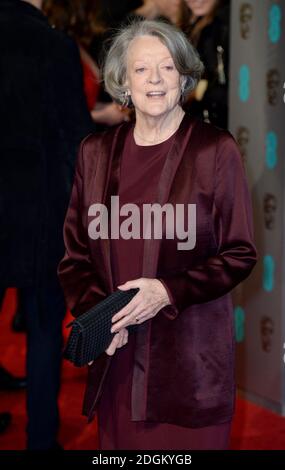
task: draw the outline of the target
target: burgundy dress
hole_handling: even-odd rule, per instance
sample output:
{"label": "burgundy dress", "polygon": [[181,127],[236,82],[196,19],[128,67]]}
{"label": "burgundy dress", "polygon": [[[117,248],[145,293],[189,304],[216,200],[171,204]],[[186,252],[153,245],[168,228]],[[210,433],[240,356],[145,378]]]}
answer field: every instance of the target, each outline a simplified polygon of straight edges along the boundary
{"label": "burgundy dress", "polygon": [[[135,341],[135,334],[130,334],[127,345],[117,349],[111,363],[103,388],[102,396],[98,406],[98,419],[99,447],[103,450],[166,450],[227,449],[229,440],[230,422],[214,426],[193,429],[166,423],[155,423],[143,421],[136,422],[131,420],[131,396]],[[135,143],[133,136],[133,129],[131,129],[127,137],[122,158],[119,194],[120,198],[120,206],[127,203],[134,203],[141,208],[142,204],[154,202],[156,189],[166,156],[175,134],[160,144],[148,146],[140,146]],[[111,241],[112,254],[112,265],[115,281],[117,286],[127,281],[142,277],[143,238],[126,240],[122,239]],[[124,220],[123,216],[120,221]]]}

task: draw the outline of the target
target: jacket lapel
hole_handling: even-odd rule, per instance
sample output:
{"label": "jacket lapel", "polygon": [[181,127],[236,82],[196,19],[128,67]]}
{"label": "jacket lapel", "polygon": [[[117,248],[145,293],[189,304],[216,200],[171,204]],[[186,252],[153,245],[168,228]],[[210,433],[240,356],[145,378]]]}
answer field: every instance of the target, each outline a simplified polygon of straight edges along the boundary
{"label": "jacket lapel", "polygon": [[[115,133],[112,139],[109,132],[104,135],[98,164],[97,166],[98,170],[96,175],[94,193],[94,200],[103,204],[107,207],[109,216],[109,236],[110,234],[111,195],[112,196],[118,195],[119,187],[121,158],[127,133],[131,125],[130,123],[125,123],[114,130]],[[114,292],[114,287],[111,264],[111,246],[109,237],[105,239],[100,238],[96,247],[101,255],[102,261],[102,265],[100,270],[108,293]]]}

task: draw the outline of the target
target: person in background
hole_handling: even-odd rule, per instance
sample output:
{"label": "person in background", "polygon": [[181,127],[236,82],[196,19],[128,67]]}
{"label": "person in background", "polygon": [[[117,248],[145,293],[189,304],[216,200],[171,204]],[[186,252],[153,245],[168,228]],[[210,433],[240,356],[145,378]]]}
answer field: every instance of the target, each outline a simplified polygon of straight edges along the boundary
{"label": "person in background", "polygon": [[100,57],[102,44],[105,40],[109,29],[106,24],[106,4],[103,8],[103,0],[44,0],[43,9],[48,18],[50,24],[54,27],[66,33],[75,39],[79,47],[83,72],[84,88],[89,110],[90,110],[93,121],[104,126],[111,126],[128,119],[129,113],[126,113],[119,104],[112,101],[101,88],[100,84],[101,78],[98,64]]}
{"label": "person in background", "polygon": [[59,418],[57,401],[60,385],[60,374],[62,351],[62,322],[66,309],[62,291],[57,278],[57,266],[64,253],[62,229],[74,175],[74,168],[79,141],[95,129],[83,94],[82,70],[77,46],[69,37],[51,27],[42,11],[42,0],[1,0],[0,5],[0,103],[0,272],[0,289],[11,287],[21,288],[23,302],[25,306],[27,325],[27,449],[56,449],[60,447],[57,441]]}
{"label": "person in background", "polygon": [[[79,45],[82,63],[85,88],[85,92],[93,120],[99,124],[112,125],[118,124],[126,119],[126,114],[117,103],[112,102],[100,85],[101,80],[99,67],[102,60],[102,52],[103,44],[109,36],[112,26],[111,18],[114,20],[112,13],[114,6],[100,0],[85,0],[81,1],[75,0],[61,0],[57,1],[53,0],[44,0],[44,9],[52,25],[57,28],[64,31],[74,37]],[[123,8],[120,2],[120,13]]]}
{"label": "person in background", "polygon": [[97,65],[90,55],[88,51],[95,32],[93,26],[96,20],[96,10],[93,9],[94,0],[45,0],[43,6],[43,10],[47,17],[50,24],[57,29],[70,35],[78,43],[83,71],[84,89],[89,111],[93,110],[96,104],[99,91],[99,70]]}
{"label": "person in background", "polygon": [[168,21],[173,24],[176,24],[178,17],[179,8],[180,4],[180,0],[144,0],[141,6],[134,11],[135,15],[137,15],[143,18],[151,20],[154,19],[164,19]]}
{"label": "person in background", "polygon": [[[203,67],[193,47],[181,31],[166,22],[144,20],[120,29],[107,55],[104,70],[105,87],[112,97],[135,110],[136,120],[90,136],[82,142],[72,194],[64,228],[66,253],[58,268],[59,278],[73,316],[79,316],[117,289],[140,288],[138,292],[128,305],[113,317],[111,331],[115,336],[104,353],[90,365],[83,412],[92,420],[97,410],[100,450],[189,449],[227,449],[235,399],[233,306],[230,291],[250,274],[256,262],[250,198],[241,158],[237,145],[230,133],[191,117],[183,111],[182,104],[200,78]],[[178,242],[187,237],[185,233],[178,235],[186,221],[188,238],[193,229],[195,242],[182,248]],[[112,217],[112,196],[118,196],[118,220]],[[102,221],[106,216],[119,235],[112,236]],[[171,218],[179,203],[185,217]],[[102,205],[101,219],[94,212],[94,203]],[[128,325],[137,325],[136,332],[128,334]],[[194,206],[196,215],[189,213],[189,205]]]}
{"label": "person in background", "polygon": [[[93,3],[93,8],[92,27],[94,34],[89,50],[91,55],[101,69],[107,51],[109,46],[110,39],[118,26],[124,21],[131,11],[141,1],[122,0],[116,3],[111,0],[91,0]],[[101,85],[97,103],[91,114],[94,121],[97,124],[98,130],[103,130],[111,126],[113,126],[125,121],[130,121],[132,113],[125,109],[117,102],[112,99]]]}
{"label": "person in background", "polygon": [[196,116],[221,128],[227,129],[228,125],[228,85],[229,63],[229,2],[221,0],[181,0],[180,12],[177,24],[186,34],[196,48],[205,67],[205,72],[195,91],[191,95],[185,107],[191,114]]}

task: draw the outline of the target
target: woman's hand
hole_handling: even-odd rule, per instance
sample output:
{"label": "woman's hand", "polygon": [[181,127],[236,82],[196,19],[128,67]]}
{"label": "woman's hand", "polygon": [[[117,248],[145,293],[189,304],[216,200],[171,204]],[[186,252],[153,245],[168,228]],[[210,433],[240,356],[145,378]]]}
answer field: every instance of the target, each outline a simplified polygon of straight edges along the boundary
{"label": "woman's hand", "polygon": [[129,325],[139,324],[154,317],[163,307],[170,304],[169,296],[166,289],[162,283],[157,279],[140,278],[135,280],[129,281],[118,287],[121,290],[127,290],[133,288],[139,288],[140,290],[126,306],[113,316],[112,321],[114,324],[112,327],[111,332],[117,332]]}
{"label": "woman's hand", "polygon": [[93,120],[97,123],[104,124],[110,126],[116,125],[122,122],[130,120],[130,115],[129,111],[122,108],[121,106],[114,102],[102,105],[97,105],[94,110],[91,111],[91,115]]}
{"label": "woman's hand", "polygon": [[[126,328],[122,328],[118,333],[116,333],[112,340],[111,344],[109,346],[105,351],[106,354],[110,356],[114,355],[115,352],[117,348],[120,348],[126,344],[127,344],[128,340],[128,331]],[[87,364],[90,366],[92,365],[94,361],[92,361]]]}
{"label": "woman's hand", "polygon": [[110,356],[114,355],[115,352],[117,348],[120,348],[126,344],[127,344],[128,340],[128,330],[125,328],[124,328],[119,331],[119,332],[115,334],[111,343],[107,349],[105,350],[106,354]]}

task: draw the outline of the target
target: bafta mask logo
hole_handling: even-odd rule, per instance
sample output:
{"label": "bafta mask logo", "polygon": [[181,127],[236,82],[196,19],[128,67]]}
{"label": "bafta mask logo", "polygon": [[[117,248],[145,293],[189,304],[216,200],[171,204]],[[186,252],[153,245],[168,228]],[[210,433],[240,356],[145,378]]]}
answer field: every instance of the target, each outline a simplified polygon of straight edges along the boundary
{"label": "bafta mask logo", "polygon": [[248,150],[248,146],[250,139],[250,132],[248,128],[243,126],[242,126],[240,127],[239,127],[236,134],[237,138],[237,140],[240,150],[244,165],[246,163]]}
{"label": "bafta mask logo", "polygon": [[278,101],[278,94],[281,80],[280,79],[280,74],[278,70],[276,69],[270,69],[267,74],[267,95],[268,103],[272,106],[276,105]]}
{"label": "bafta mask logo", "polygon": [[270,193],[266,193],[264,197],[263,203],[264,215],[264,220],[265,226],[267,230],[273,230],[275,226],[275,215],[277,208],[277,200],[275,195]]}
{"label": "bafta mask logo", "polygon": [[272,348],[273,340],[274,328],[274,324],[273,320],[269,317],[264,315],[261,319],[260,324],[260,330],[261,346],[263,351],[268,353],[271,352]]}
{"label": "bafta mask logo", "polygon": [[253,16],[253,6],[249,3],[243,3],[240,7],[240,33],[242,38],[246,40],[249,39],[251,31],[251,24]]}

